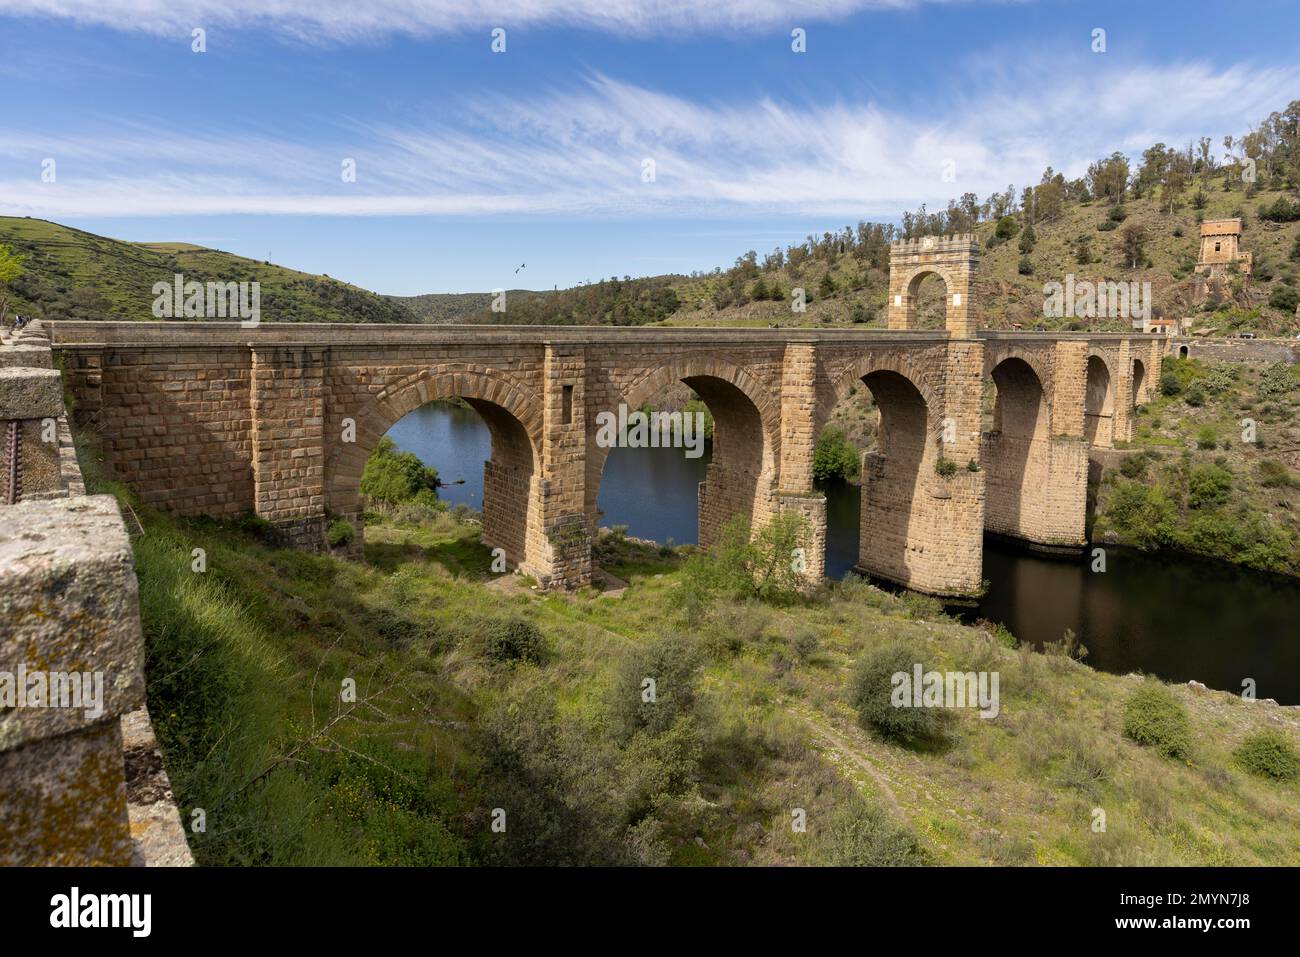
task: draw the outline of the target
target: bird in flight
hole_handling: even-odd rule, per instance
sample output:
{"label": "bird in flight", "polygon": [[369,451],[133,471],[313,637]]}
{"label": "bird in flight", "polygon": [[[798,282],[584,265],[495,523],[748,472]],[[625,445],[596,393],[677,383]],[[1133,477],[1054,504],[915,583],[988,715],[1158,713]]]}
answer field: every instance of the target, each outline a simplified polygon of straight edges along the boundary
{"label": "bird in flight", "polygon": [[515,274],[517,274],[521,269],[526,267],[526,264],[521,264],[521,266],[517,268],[516,267]]}

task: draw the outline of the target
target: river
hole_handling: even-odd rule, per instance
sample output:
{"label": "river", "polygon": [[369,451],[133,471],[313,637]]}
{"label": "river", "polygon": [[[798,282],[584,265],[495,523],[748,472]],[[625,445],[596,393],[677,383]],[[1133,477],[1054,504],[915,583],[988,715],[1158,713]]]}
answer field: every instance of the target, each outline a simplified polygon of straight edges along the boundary
{"label": "river", "polygon": [[[1059,639],[1069,627],[1087,648],[1089,665],[1115,674],[1142,670],[1172,681],[1198,680],[1211,687],[1240,693],[1244,679],[1254,679],[1257,697],[1272,697],[1285,704],[1300,704],[1300,582],[1248,571],[1234,566],[1175,555],[1152,556],[1126,549],[1108,547],[1106,572],[1092,572],[1090,556],[1045,557],[990,538],[985,543],[983,576],[991,585],[977,607],[961,614],[1001,622],[1021,640],[1038,645]],[[614,449],[607,460],[598,500],[603,526],[626,525],[631,536],[684,545],[696,541],[696,493],[709,458],[690,459],[673,449]],[[448,483],[438,492],[448,503],[482,507],[482,464],[490,455],[490,439],[484,422],[469,408],[429,404],[403,418],[388,432],[400,448],[414,452]],[[838,482],[826,488],[828,521],[827,574],[839,579],[857,558],[859,488]]]}

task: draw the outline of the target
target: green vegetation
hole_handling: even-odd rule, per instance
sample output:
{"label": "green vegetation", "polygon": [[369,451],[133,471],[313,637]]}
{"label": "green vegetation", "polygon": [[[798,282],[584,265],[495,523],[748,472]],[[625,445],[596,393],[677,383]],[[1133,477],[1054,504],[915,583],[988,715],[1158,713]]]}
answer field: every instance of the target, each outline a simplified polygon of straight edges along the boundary
{"label": "green vegetation", "polygon": [[428,504],[436,498],[436,490],[440,483],[437,470],[426,466],[413,452],[400,452],[392,438],[383,435],[365,465],[361,480],[361,491],[368,501],[390,505],[395,505],[413,501]]}
{"label": "green vegetation", "polygon": [[[494,576],[474,518],[430,510],[417,522],[366,514],[366,560],[355,562],[273,548],[259,522],[186,521],[156,512],[97,476],[93,454],[80,450],[92,491],[112,491],[131,504],[144,532],[134,539],[146,639],[149,705],[181,810],[206,809],[207,830],[189,837],[202,864],[880,864],[1300,864],[1296,780],[1263,779],[1243,769],[1233,753],[1252,735],[1271,727],[1295,742],[1300,721],[1270,706],[1172,688],[1197,730],[1196,762],[1173,762],[1124,738],[1117,707],[1137,680],[1095,672],[1066,656],[1009,648],[1009,634],[957,625],[931,599],[886,593],[855,577],[805,596],[737,600],[721,592],[692,609],[680,601],[693,551],[647,548],[615,534],[596,542],[596,554],[629,586],[619,597],[537,592],[516,576]],[[942,738],[900,743],[860,729],[853,675],[875,653],[900,648],[938,670],[1000,671],[1001,715],[990,722],[965,709],[948,712]],[[1104,835],[1089,831],[1092,807],[1123,807]],[[207,573],[190,571],[195,546],[207,550]],[[504,834],[491,829],[497,807],[506,811]],[[796,808],[806,816],[806,831],[791,827]]]}
{"label": "green vegetation", "polygon": [[154,283],[173,283],[175,274],[200,282],[260,282],[261,321],[414,323],[418,316],[392,300],[329,277],[309,274],[211,249],[183,243],[134,243],[119,241],[39,219],[0,217],[0,242],[26,258],[26,274],[9,282],[13,295],[10,312],[49,319],[78,319],[153,320]]}
{"label": "green vegetation", "polygon": [[815,449],[813,467],[813,477],[817,482],[836,481],[852,481],[858,478],[860,470],[859,453],[847,440],[840,428],[828,427],[822,432]]}
{"label": "green vegetation", "polygon": [[849,689],[849,699],[856,711],[861,724],[888,740],[905,743],[921,742],[940,737],[951,719],[950,712],[938,707],[923,707],[910,701],[905,707],[895,703],[895,675],[903,675],[910,683],[915,664],[922,663],[918,650],[905,644],[893,644],[874,649],[862,657],[855,667]]}
{"label": "green vegetation", "polygon": [[1283,362],[1261,367],[1167,358],[1160,374],[1160,396],[1138,411],[1132,453],[1113,471],[1107,471],[1098,490],[1092,533],[1094,540],[1117,541],[1148,550],[1171,548],[1269,571],[1300,575],[1300,483],[1277,454],[1300,443],[1300,391],[1294,367]]}
{"label": "green vegetation", "polygon": [[1186,758],[1190,755],[1192,738],[1190,724],[1185,708],[1162,686],[1150,682],[1139,688],[1130,695],[1125,706],[1123,732],[1125,736],[1142,745],[1150,747],[1165,757]]}
{"label": "green vegetation", "polygon": [[1233,754],[1237,762],[1246,771],[1257,776],[1278,781],[1290,781],[1295,779],[1300,772],[1300,756],[1285,734],[1275,730],[1265,730],[1247,737]]}

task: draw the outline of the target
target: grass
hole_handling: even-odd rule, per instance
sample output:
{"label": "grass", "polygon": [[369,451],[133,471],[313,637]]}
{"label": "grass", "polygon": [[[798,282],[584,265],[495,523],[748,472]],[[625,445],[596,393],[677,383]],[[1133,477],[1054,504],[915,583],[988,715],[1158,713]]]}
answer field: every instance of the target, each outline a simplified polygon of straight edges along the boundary
{"label": "grass", "polygon": [[129,243],[34,218],[0,217],[0,243],[10,244],[26,258],[26,275],[13,284],[16,300],[10,304],[9,313],[57,319],[153,320],[154,282],[172,283],[175,274],[203,282],[260,282],[262,320],[270,322],[418,322],[418,317],[400,304],[372,292],[326,276],[319,276],[187,243]]}
{"label": "grass", "polygon": [[[683,556],[619,539],[597,547],[612,573],[630,583],[620,598],[537,592],[516,577],[494,579],[475,524],[441,513],[402,526],[369,516],[365,564],[286,551],[265,544],[256,524],[178,520],[134,503],[144,531],[134,541],[147,640],[149,700],[182,812],[205,808],[208,829],[191,840],[204,864],[635,863],[693,865],[852,863],[937,864],[1300,864],[1300,833],[1293,815],[1300,784],[1249,775],[1232,755],[1250,736],[1271,728],[1295,742],[1300,722],[1294,712],[1170,687],[1189,715],[1196,745],[1187,761],[1172,762],[1124,738],[1122,702],[1144,679],[1100,674],[1065,657],[1009,650],[993,633],[950,622],[930,603],[888,594],[854,579],[789,608],[720,601],[688,629],[674,603]],[[847,695],[854,664],[866,653],[903,643],[924,653],[927,668],[1000,671],[1003,713],[994,722],[956,711],[939,746],[891,744],[862,730]],[[617,734],[609,702],[639,654],[670,633],[699,659],[693,702],[666,731]],[[481,652],[474,622],[529,621],[543,638],[540,661],[498,661]],[[363,704],[350,710],[340,699],[350,677]],[[506,837],[491,832],[492,810],[507,809]],[[129,491],[104,483],[87,461],[92,486],[129,498]],[[1108,832],[1089,828],[1095,807],[1107,811]],[[190,571],[195,547],[206,551],[207,573]]]}

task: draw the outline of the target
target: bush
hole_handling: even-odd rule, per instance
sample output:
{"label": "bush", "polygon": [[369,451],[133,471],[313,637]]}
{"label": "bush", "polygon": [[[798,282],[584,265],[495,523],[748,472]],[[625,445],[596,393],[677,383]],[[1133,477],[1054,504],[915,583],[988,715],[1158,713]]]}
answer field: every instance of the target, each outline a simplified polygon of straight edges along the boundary
{"label": "bush", "polygon": [[1192,508],[1204,508],[1217,506],[1226,502],[1232,486],[1232,472],[1219,465],[1205,465],[1194,467],[1189,475],[1189,503]]}
{"label": "bush", "polygon": [[1260,219],[1276,222],[1291,222],[1300,220],[1300,202],[1292,202],[1282,195],[1270,206],[1261,206],[1258,213]]}
{"label": "bush", "polygon": [[524,661],[539,663],[544,655],[545,639],[537,625],[530,620],[522,618],[500,618],[483,622],[479,625],[481,646],[486,657],[497,662]]}
{"label": "bush", "polygon": [[1200,407],[1204,405],[1206,396],[1204,384],[1199,380],[1194,380],[1188,386],[1183,395],[1183,398],[1187,405],[1195,407]]}
{"label": "bush", "polygon": [[1297,483],[1295,479],[1286,465],[1275,460],[1261,460],[1258,465],[1259,483],[1265,487],[1276,488],[1294,487]]}
{"label": "bush", "polygon": [[1289,314],[1294,313],[1300,302],[1300,291],[1291,286],[1283,285],[1277,285],[1271,291],[1268,303],[1271,307],[1278,309]]}
{"label": "bush", "polygon": [[683,566],[681,587],[676,590],[676,601],[688,610],[688,616],[695,617],[705,605],[718,597],[740,600],[757,599],[779,604],[795,600],[808,580],[802,571],[796,570],[795,555],[807,539],[807,522],[795,512],[777,515],[752,538],[747,516],[736,516],[723,527],[716,545],[708,551],[694,553]]}
{"label": "bush", "polygon": [[817,863],[822,866],[853,867],[917,866],[926,864],[928,860],[913,834],[889,816],[887,812],[855,800],[851,805],[833,812],[825,830]]}
{"label": "bush", "polygon": [[367,461],[362,474],[360,491],[369,499],[390,504],[396,504],[413,500],[422,490],[435,491],[440,483],[437,471],[426,466],[413,452],[398,452],[396,445],[391,438],[383,436]]}
{"label": "bush", "polygon": [[848,687],[849,700],[857,712],[860,723],[888,740],[908,742],[938,737],[948,725],[951,716],[942,708],[916,706],[915,702],[910,706],[894,707],[894,674],[905,673],[910,683],[914,666],[919,659],[918,652],[907,644],[895,643],[865,653],[857,662]]}
{"label": "bush", "polygon": [[1124,221],[1127,215],[1125,207],[1121,204],[1117,204],[1110,209],[1108,215],[1108,221],[1113,222],[1117,224]]}
{"label": "bush", "polygon": [[1186,711],[1167,689],[1150,680],[1131,695],[1126,704],[1122,734],[1139,744],[1153,748],[1163,756],[1173,758],[1187,758],[1191,749],[1191,727]]}
{"label": "bush", "polygon": [[818,481],[841,480],[851,480],[859,475],[859,460],[857,451],[845,438],[838,428],[828,427],[822,433],[815,450],[813,465],[813,476]]}
{"label": "bush", "polygon": [[1196,442],[1198,449],[1205,450],[1211,450],[1215,448],[1218,441],[1217,434],[1211,425],[1204,425],[1198,432]]}
{"label": "bush", "polygon": [[1019,260],[1017,268],[1020,275],[1032,275],[1034,270],[1033,264],[1028,255],[1023,255]]}
{"label": "bush", "polygon": [[1104,220],[1097,225],[1097,231],[1112,231],[1118,228],[1118,223],[1111,220]]}
{"label": "bush", "polygon": [[1162,370],[1159,381],[1159,388],[1162,395],[1169,396],[1176,396],[1182,391],[1182,384],[1176,372],[1171,368],[1166,367]]}
{"label": "bush", "polygon": [[1282,732],[1270,729],[1248,736],[1233,753],[1237,764],[1248,773],[1278,781],[1290,781],[1300,774],[1300,756],[1287,738]]}
{"label": "bush", "polygon": [[1000,218],[995,228],[994,235],[999,241],[1006,241],[1016,234],[1019,228],[1018,222],[1014,216],[1007,215]]}
{"label": "bush", "polygon": [[936,461],[935,466],[936,473],[942,477],[950,477],[956,474],[958,470],[958,466],[956,462],[941,455]]}
{"label": "bush", "polygon": [[[695,711],[700,657],[695,645],[681,636],[671,635],[654,641],[636,644],[621,661],[609,694],[607,710],[610,730],[615,740],[626,744],[638,731],[657,736],[666,732],[682,718],[691,716]],[[652,701],[647,682],[648,678],[654,682]]]}
{"label": "bush", "polygon": [[1264,398],[1269,398],[1287,395],[1296,387],[1297,381],[1289,364],[1278,362],[1268,367],[1261,376],[1258,389],[1259,397]]}
{"label": "bush", "polygon": [[1136,482],[1124,482],[1117,485],[1107,505],[1107,510],[1117,527],[1140,549],[1149,550],[1167,546],[1175,541],[1177,513],[1173,503],[1161,489]]}
{"label": "bush", "polygon": [[352,524],[342,519],[337,519],[330,523],[327,532],[327,541],[331,547],[336,548],[350,544],[355,538],[356,530]]}

